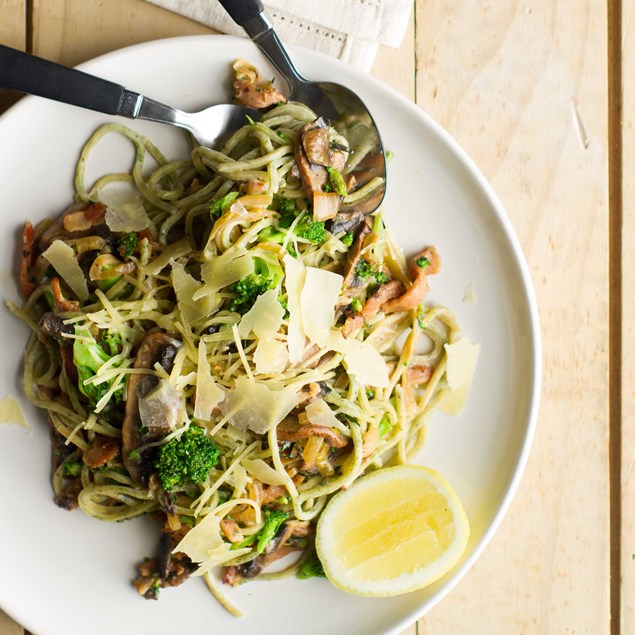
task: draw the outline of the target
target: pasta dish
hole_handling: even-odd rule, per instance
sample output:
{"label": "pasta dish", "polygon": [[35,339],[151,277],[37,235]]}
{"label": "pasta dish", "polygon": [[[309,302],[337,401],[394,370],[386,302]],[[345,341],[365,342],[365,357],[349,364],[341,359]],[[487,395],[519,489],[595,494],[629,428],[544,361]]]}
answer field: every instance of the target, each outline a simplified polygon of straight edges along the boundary
{"label": "pasta dish", "polygon": [[[286,103],[248,64],[236,63],[238,96],[265,109],[259,121],[247,121],[219,150],[195,146],[189,158],[168,161],[150,140],[119,124],[105,124],[94,133],[79,157],[75,177],[76,202],[58,218],[25,227],[20,286],[25,305],[10,309],[32,329],[24,364],[24,388],[29,399],[47,412],[53,451],[52,483],[56,504],[107,521],[122,521],[147,514],[157,521],[157,549],[140,564],[135,586],[145,598],[157,598],[160,589],[179,584],[191,576],[203,576],[214,594],[229,608],[218,580],[233,586],[249,579],[293,575],[304,577],[321,574],[314,547],[315,524],[330,497],[365,473],[386,465],[409,462],[424,442],[426,421],[453,391],[447,371],[449,351],[460,344],[454,315],[446,308],[425,303],[430,276],[441,268],[439,253],[421,237],[421,251],[406,260],[380,213],[365,214],[363,205],[383,183],[364,179],[363,161],[374,160],[344,122],[327,122],[300,103]],[[106,135],[121,135],[134,147],[135,158],[130,172],[105,175],[89,185],[85,176],[92,149]],[[269,565],[289,555],[278,568]]]}

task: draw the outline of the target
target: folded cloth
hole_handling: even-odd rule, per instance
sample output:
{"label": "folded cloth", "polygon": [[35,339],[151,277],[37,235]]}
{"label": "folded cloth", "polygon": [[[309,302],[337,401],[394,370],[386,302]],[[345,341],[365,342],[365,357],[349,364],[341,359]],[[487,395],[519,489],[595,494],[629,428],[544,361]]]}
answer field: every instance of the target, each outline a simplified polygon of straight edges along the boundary
{"label": "folded cloth", "polygon": [[[265,7],[281,39],[286,43],[302,45],[333,56],[364,70],[370,70],[380,43],[395,47],[400,45],[407,27],[413,0],[324,0],[320,2],[313,0],[265,0]],[[222,32],[244,36],[244,31],[235,24],[216,0],[147,0],[152,3],[183,15]]]}

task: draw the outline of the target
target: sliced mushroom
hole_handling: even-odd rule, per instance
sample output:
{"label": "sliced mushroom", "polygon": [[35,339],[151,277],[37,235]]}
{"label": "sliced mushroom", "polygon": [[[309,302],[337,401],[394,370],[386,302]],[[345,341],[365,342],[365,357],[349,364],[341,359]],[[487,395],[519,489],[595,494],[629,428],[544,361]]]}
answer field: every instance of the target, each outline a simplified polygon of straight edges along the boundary
{"label": "sliced mushroom", "polygon": [[[412,284],[403,295],[395,299],[385,303],[382,308],[385,312],[403,312],[414,309],[423,301],[429,290],[427,279],[428,275],[435,274],[440,270],[441,263],[441,259],[438,253],[434,247],[430,246],[417,254],[411,259],[410,266],[410,273],[412,277]],[[421,268],[416,262],[422,258],[426,258],[430,264]]]}
{"label": "sliced mushroom", "polygon": [[336,235],[345,232],[355,232],[362,224],[365,217],[362,212],[352,211],[345,212],[341,210],[333,219],[327,222],[326,228],[331,234]]}
{"label": "sliced mushroom", "polygon": [[68,343],[68,338],[64,338],[64,335],[74,334],[74,327],[70,324],[65,324],[63,318],[52,312],[47,312],[43,314],[38,323],[38,327],[41,331],[66,343]]}
{"label": "sliced mushroom", "polygon": [[350,315],[342,328],[342,335],[346,337],[371,320],[379,311],[385,303],[403,295],[405,289],[402,283],[397,280],[392,280],[383,284],[368,298],[360,312]]}
{"label": "sliced mushroom", "polygon": [[[123,445],[122,450],[124,463],[134,481],[143,486],[147,485],[150,474],[154,471],[152,451],[138,451],[144,446],[163,437],[171,431],[170,423],[167,418],[162,419],[157,417],[152,419],[152,426],[142,426],[139,405],[139,400],[147,395],[158,385],[159,380],[155,375],[141,374],[132,374],[129,379],[125,414],[122,430]],[[142,369],[152,369],[158,361],[166,372],[170,372],[178,344],[164,332],[155,332],[147,335],[140,345],[133,368]]]}
{"label": "sliced mushroom", "polygon": [[246,106],[258,109],[265,108],[278,103],[285,103],[286,99],[282,93],[275,88],[270,81],[262,81],[262,77],[256,68],[244,60],[238,59],[233,65],[236,76],[234,83],[234,88],[237,100],[242,104]]}
{"label": "sliced mushroom", "polygon": [[348,439],[337,430],[324,425],[310,424],[306,424],[294,429],[279,426],[277,432],[277,437],[279,441],[298,441],[302,439],[306,439],[312,436],[324,438],[330,446],[339,448],[344,447],[348,444]]}
{"label": "sliced mushroom", "polygon": [[347,259],[343,274],[343,288],[346,289],[352,286],[360,286],[354,285],[355,273],[357,265],[361,257],[367,235],[371,232],[372,226],[372,220],[365,216],[364,223],[360,228],[353,244],[348,252]]}
{"label": "sliced mushroom", "polygon": [[[305,189],[311,197],[314,207],[314,219],[319,220],[325,220],[335,217],[341,201],[339,194],[327,199],[321,198],[318,206],[315,199],[316,195],[325,195],[324,188],[328,180],[327,166],[342,170],[346,162],[347,152],[331,146],[329,125],[326,119],[320,117],[312,122],[304,124],[298,132],[295,148],[296,164],[300,178]],[[315,213],[316,207],[322,210],[317,216]],[[328,205],[324,204],[328,201]]]}
{"label": "sliced mushroom", "polygon": [[84,451],[82,459],[85,464],[92,468],[98,468],[105,465],[119,454],[120,450],[119,443],[112,439],[101,435],[97,435],[91,448]]}

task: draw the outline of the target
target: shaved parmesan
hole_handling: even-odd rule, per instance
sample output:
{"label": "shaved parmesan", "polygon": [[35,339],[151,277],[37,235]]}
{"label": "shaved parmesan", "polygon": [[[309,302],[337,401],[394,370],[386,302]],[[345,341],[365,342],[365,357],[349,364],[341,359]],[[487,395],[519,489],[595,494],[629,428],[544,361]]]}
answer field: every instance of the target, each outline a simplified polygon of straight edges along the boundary
{"label": "shaved parmesan", "polygon": [[341,275],[325,270],[307,266],[305,282],[300,297],[303,327],[307,335],[316,345],[323,346],[326,342],[335,318],[335,309],[342,287],[343,279]]}
{"label": "shaved parmesan", "polygon": [[144,268],[144,273],[147,275],[156,275],[164,268],[176,259],[186,255],[191,251],[191,248],[189,242],[186,238],[181,239],[181,240],[166,246],[164,250],[152,261]]}
{"label": "shaved parmesan", "polygon": [[8,396],[7,396],[0,400],[0,425],[5,424],[11,424],[20,426],[29,430],[29,426],[26,421],[19,403],[16,399]]}
{"label": "shaved parmesan", "polygon": [[253,272],[253,257],[244,249],[239,248],[229,250],[208,262],[204,263],[201,268],[201,275],[205,285],[195,293],[193,299],[198,300],[206,294],[213,293],[239,280],[245,276]]}
{"label": "shaved parmesan", "polygon": [[468,398],[480,348],[479,344],[473,344],[464,338],[452,344],[444,344],[447,356],[446,379],[450,389],[441,402],[440,407],[446,414],[453,415],[459,414],[464,408]]}
{"label": "shaved parmesan", "polygon": [[251,548],[236,549],[232,550],[232,545],[224,541],[221,533],[220,520],[215,514],[210,513],[198,524],[187,533],[181,541],[177,544],[172,553],[183,552],[195,563],[199,564],[201,568],[193,575],[200,575],[213,567],[220,565],[232,559],[249,552]]}
{"label": "shaved parmesan", "polygon": [[306,337],[302,320],[301,295],[305,280],[306,274],[306,269],[300,261],[287,254],[284,256],[283,261],[285,268],[285,288],[287,292],[287,306],[289,313],[288,324],[287,343],[290,361],[297,364],[302,358]]}
{"label": "shaved parmesan", "polygon": [[340,427],[340,423],[327,403],[322,399],[316,399],[308,405],[305,410],[307,417],[312,424],[334,428]]}
{"label": "shaved parmesan", "polygon": [[116,232],[133,232],[140,231],[148,227],[150,222],[143,205],[142,200],[134,187],[126,187],[127,184],[121,184],[117,187],[111,186],[99,192],[99,199],[107,208],[105,216],[105,221],[110,230]]}
{"label": "shaved parmesan", "polygon": [[300,397],[293,389],[271,389],[266,383],[248,379],[247,377],[241,376],[235,381],[235,387],[228,391],[225,399],[220,406],[223,413],[236,428],[242,431],[249,429],[258,434],[264,434],[279,423],[298,403]]}
{"label": "shaved parmesan", "polygon": [[173,430],[185,420],[185,410],[181,394],[177,390],[168,380],[161,379],[157,386],[146,395],[139,399],[139,412],[142,425],[150,430]]}
{"label": "shaved parmesan", "polygon": [[287,347],[285,343],[272,338],[273,339],[263,339],[259,341],[254,354],[254,360],[256,372],[260,374],[273,374],[282,373],[286,368],[289,362],[289,355]]}
{"label": "shaved parmesan", "polygon": [[216,384],[211,373],[211,368],[207,356],[206,344],[202,339],[199,344],[198,355],[197,374],[195,400],[194,417],[208,422],[213,410],[224,398],[225,394],[222,388]]}
{"label": "shaved parmesan", "polygon": [[243,461],[243,465],[251,475],[265,484],[274,485],[285,485],[290,480],[288,475],[283,475],[278,472],[261,459],[245,459]]}
{"label": "shaved parmesan", "polygon": [[372,345],[352,339],[346,339],[337,331],[332,331],[328,338],[327,346],[343,355],[348,374],[354,375],[358,382],[364,385],[369,385],[382,388],[389,386],[389,379],[386,364],[382,356]]}
{"label": "shaved parmesan", "polygon": [[463,298],[463,302],[470,304],[477,304],[477,298],[473,283],[470,283],[466,288]]}
{"label": "shaved parmesan", "polygon": [[203,283],[198,281],[186,271],[184,265],[173,261],[172,266],[172,282],[177,298],[179,310],[187,323],[191,323],[199,319],[207,317],[216,309],[218,305],[215,294],[205,294],[198,300],[193,300],[194,294],[203,287]]}
{"label": "shaved parmesan", "polygon": [[43,254],[42,254],[78,297],[79,299],[84,301],[88,299],[89,295],[85,276],[78,262],[73,249],[61,240],[55,240]]}
{"label": "shaved parmesan", "polygon": [[284,315],[284,310],[282,306],[278,301],[279,289],[271,289],[258,296],[253,306],[242,318],[238,326],[238,330],[241,337],[247,337],[252,331],[261,339],[273,338],[280,328]]}

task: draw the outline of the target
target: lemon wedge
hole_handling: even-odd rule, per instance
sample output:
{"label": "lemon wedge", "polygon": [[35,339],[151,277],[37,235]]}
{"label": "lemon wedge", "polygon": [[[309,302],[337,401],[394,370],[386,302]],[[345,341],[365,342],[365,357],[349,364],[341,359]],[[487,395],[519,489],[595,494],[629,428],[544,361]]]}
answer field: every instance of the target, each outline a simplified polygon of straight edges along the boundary
{"label": "lemon wedge", "polygon": [[317,526],[316,549],[326,574],[333,585],[345,591],[366,596],[393,596],[421,588],[440,578],[456,564],[465,550],[469,535],[469,523],[459,498],[444,478],[437,471],[421,466],[406,465],[382,469],[361,478],[350,487],[333,497],[323,512]]}

